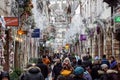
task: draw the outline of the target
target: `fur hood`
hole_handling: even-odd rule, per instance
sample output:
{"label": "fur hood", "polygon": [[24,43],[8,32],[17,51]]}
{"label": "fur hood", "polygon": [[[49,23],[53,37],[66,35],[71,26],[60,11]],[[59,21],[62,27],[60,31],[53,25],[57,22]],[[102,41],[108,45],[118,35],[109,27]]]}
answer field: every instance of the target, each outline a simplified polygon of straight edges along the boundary
{"label": "fur hood", "polygon": [[[114,73],[118,73],[118,71],[114,70],[108,69],[106,73],[109,74]],[[98,70],[98,74],[101,75],[101,74],[105,74],[105,72],[101,70]]]}
{"label": "fur hood", "polygon": [[107,74],[116,73],[118,73],[118,71],[114,70],[107,70]]}

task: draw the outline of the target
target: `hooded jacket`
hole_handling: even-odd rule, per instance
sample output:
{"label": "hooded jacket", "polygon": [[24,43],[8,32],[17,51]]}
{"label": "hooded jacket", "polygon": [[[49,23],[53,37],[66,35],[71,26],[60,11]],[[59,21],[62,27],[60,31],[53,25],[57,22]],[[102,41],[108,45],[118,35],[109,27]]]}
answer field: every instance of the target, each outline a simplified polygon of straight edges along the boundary
{"label": "hooded jacket", "polygon": [[99,70],[98,71],[99,75],[101,75],[100,80],[119,80],[118,75],[118,71],[114,70],[112,70],[108,69],[106,72]]}
{"label": "hooded jacket", "polygon": [[48,78],[47,77],[49,73],[47,65],[43,64],[42,60],[38,62],[37,66],[41,69],[41,73],[43,74],[44,78]]}
{"label": "hooded jacket", "polygon": [[62,69],[62,64],[61,63],[57,63],[53,68],[52,73],[52,77],[54,77],[54,80],[56,80],[58,76],[58,74],[59,76]]}
{"label": "hooded jacket", "polygon": [[26,73],[25,74],[24,80],[45,80],[39,68],[37,67],[30,67]]}
{"label": "hooded jacket", "polygon": [[8,72],[6,71],[2,72],[1,72],[0,76],[0,80],[3,80],[1,79],[5,77],[9,80],[10,80],[10,77]]}

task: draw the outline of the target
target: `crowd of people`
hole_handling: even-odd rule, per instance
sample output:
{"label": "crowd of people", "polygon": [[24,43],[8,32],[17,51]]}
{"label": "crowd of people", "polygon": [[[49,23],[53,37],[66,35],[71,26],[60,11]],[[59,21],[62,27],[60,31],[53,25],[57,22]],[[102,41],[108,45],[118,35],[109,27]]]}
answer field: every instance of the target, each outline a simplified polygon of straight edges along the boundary
{"label": "crowd of people", "polygon": [[120,63],[116,61],[117,60],[113,57],[115,56],[111,56],[108,61],[108,59],[106,59],[106,55],[103,55],[101,60],[100,58],[99,60],[99,58],[97,55],[93,60],[92,62],[92,57],[89,55],[87,55],[85,56],[81,59],[78,59],[78,61],[74,55],[71,59],[71,56],[66,57],[62,62],[59,58],[58,60],[57,58],[56,63],[53,68],[52,72],[53,80],[120,80]]}
{"label": "crowd of people", "polygon": [[[89,55],[85,55],[87,56],[82,57],[82,60],[79,56],[67,55],[62,55],[62,57],[61,59],[61,55],[56,55],[53,57],[52,58],[44,55],[41,59],[40,57],[37,64],[29,64],[26,68],[26,69],[21,75],[19,78],[19,80],[120,80],[120,63],[116,61],[116,60],[113,55],[109,59],[106,59],[106,55],[104,55],[103,54],[102,59],[98,59],[100,58],[96,56],[93,60],[92,57]],[[10,74],[6,72],[2,72],[1,75],[1,80],[10,80],[9,75]],[[52,79],[49,78],[50,74],[52,74]]]}

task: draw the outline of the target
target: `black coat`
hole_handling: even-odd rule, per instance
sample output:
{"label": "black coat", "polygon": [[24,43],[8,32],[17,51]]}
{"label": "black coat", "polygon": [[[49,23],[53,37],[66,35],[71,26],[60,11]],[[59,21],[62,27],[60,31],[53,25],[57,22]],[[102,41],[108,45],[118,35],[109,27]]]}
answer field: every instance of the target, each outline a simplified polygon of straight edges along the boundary
{"label": "black coat", "polygon": [[110,73],[105,73],[101,75],[100,80],[120,80],[119,78],[119,74],[117,73],[112,72]]}
{"label": "black coat", "polygon": [[54,80],[56,80],[58,76],[58,74],[59,76],[62,69],[62,67],[61,63],[58,64],[56,64],[53,68],[52,73],[52,77],[54,77]]}
{"label": "black coat", "polygon": [[10,80],[10,77],[8,72],[6,71],[2,72],[0,74],[0,80],[3,80],[1,79],[5,77],[8,78],[8,80]]}
{"label": "black coat", "polygon": [[45,80],[42,74],[38,68],[32,68],[28,70],[24,75],[24,80]]}
{"label": "black coat", "polygon": [[92,66],[92,73],[91,73],[93,80],[95,79],[99,79],[100,77],[98,73],[98,70],[102,69],[100,68],[100,64],[96,64]]}
{"label": "black coat", "polygon": [[109,61],[107,59],[103,58],[101,62],[101,64],[107,64],[109,68],[110,64]]}
{"label": "black coat", "polygon": [[41,72],[45,79],[46,77],[47,79],[47,77],[49,73],[49,71],[47,65],[46,65],[42,63],[38,63],[37,65],[41,70]]}
{"label": "black coat", "polygon": [[79,76],[75,76],[74,78],[73,76],[73,80],[86,80],[86,79],[78,77]]}

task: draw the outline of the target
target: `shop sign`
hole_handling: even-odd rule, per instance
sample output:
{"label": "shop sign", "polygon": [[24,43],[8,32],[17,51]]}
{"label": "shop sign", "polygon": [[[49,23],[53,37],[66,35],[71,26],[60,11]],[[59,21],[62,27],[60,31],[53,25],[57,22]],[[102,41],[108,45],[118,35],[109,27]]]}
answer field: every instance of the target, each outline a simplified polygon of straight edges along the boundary
{"label": "shop sign", "polygon": [[86,39],[86,35],[85,34],[81,34],[80,37],[80,41],[85,41]]}
{"label": "shop sign", "polygon": [[6,26],[19,26],[19,22],[18,17],[4,17],[5,23],[6,21]]}
{"label": "shop sign", "polygon": [[[4,17],[5,22],[5,26],[19,26],[19,22],[18,17]],[[1,24],[1,23],[0,22],[0,24]]]}
{"label": "shop sign", "polygon": [[33,37],[31,38],[40,38],[40,29],[34,29],[31,36]]}
{"label": "shop sign", "polygon": [[120,16],[116,16],[114,19],[114,20],[116,23],[120,23]]}

